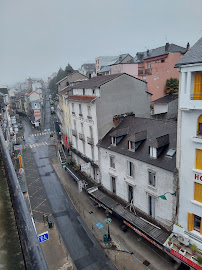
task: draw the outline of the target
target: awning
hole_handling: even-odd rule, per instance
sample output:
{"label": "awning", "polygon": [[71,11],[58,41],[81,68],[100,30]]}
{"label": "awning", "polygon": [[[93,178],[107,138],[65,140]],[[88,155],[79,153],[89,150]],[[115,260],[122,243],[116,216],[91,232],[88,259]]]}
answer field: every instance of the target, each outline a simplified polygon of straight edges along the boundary
{"label": "awning", "polygon": [[66,166],[65,168],[76,181],[79,181],[79,179],[70,168]]}

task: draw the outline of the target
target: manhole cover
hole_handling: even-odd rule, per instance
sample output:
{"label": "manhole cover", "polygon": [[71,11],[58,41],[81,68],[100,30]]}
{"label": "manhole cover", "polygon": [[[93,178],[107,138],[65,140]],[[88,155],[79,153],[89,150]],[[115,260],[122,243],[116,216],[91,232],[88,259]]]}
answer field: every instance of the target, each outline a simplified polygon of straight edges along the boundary
{"label": "manhole cover", "polygon": [[150,261],[149,263],[146,259],[143,263],[145,266],[149,266],[150,265]]}

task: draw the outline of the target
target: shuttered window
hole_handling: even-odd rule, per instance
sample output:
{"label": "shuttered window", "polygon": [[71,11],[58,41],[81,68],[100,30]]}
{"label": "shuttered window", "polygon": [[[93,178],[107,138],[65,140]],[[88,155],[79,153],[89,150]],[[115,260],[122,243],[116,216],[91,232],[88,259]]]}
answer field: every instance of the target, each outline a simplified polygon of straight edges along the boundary
{"label": "shuttered window", "polygon": [[198,119],[198,130],[197,135],[202,135],[202,115],[200,115]]}
{"label": "shuttered window", "polygon": [[190,213],[188,213],[188,231],[190,231],[194,230],[194,214]]}
{"label": "shuttered window", "polygon": [[194,200],[195,200],[202,203],[202,184],[196,183],[194,183],[195,185]]}
{"label": "shuttered window", "polygon": [[202,73],[197,73],[195,74],[194,89],[194,100],[202,100]]}
{"label": "shuttered window", "polygon": [[202,170],[202,150],[198,149],[196,149],[196,169]]}

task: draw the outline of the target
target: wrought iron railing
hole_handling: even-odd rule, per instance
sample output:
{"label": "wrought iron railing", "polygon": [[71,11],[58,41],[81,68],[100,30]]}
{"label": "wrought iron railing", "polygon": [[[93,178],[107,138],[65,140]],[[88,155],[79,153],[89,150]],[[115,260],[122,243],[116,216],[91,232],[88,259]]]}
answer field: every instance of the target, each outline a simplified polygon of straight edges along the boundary
{"label": "wrought iron railing", "polygon": [[84,134],[80,133],[79,134],[79,139],[84,141],[85,139],[85,138]]}
{"label": "wrought iron railing", "polygon": [[91,145],[95,144],[94,143],[94,139],[89,137],[87,137],[87,143]]}

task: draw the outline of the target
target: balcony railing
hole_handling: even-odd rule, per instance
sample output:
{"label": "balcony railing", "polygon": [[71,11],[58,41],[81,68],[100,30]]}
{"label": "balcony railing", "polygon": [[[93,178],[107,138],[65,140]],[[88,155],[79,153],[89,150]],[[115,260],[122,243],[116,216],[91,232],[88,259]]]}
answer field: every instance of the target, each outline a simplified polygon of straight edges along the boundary
{"label": "balcony railing", "polygon": [[92,119],[92,117],[91,116],[87,116],[88,119]]}
{"label": "balcony railing", "polygon": [[202,100],[202,94],[191,94],[190,96],[191,100]]}
{"label": "balcony railing", "polygon": [[78,137],[77,136],[77,131],[76,130],[72,130],[72,136]]}
{"label": "balcony railing", "polygon": [[94,139],[89,137],[87,137],[87,143],[91,145],[94,145]]}
{"label": "balcony railing", "polygon": [[85,138],[84,134],[80,133],[79,134],[79,139],[84,141],[85,139]]}

